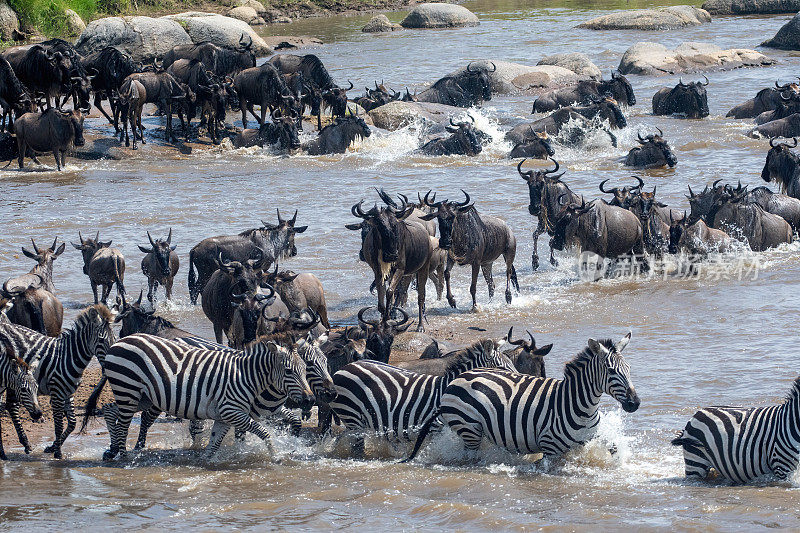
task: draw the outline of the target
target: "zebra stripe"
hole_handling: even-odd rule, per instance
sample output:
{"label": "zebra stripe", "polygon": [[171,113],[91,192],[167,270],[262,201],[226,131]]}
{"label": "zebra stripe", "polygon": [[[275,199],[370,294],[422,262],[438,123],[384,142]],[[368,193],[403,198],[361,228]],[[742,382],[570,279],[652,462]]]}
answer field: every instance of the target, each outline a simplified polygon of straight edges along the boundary
{"label": "zebra stripe", "polygon": [[106,357],[104,371],[115,397],[115,406],[103,410],[111,438],[111,447],[103,456],[108,460],[125,451],[129,425],[134,414],[139,411],[162,412],[181,418],[192,420],[211,419],[215,421],[207,450],[210,455],[217,450],[231,425],[240,431],[250,431],[265,441],[271,449],[268,430],[250,416],[259,394],[270,388],[300,404],[308,403],[313,397],[305,377],[305,363],[296,351],[290,351],[271,341],[257,342],[242,352],[233,353],[229,350],[211,350],[144,334],[136,334],[124,338],[111,347]]}
{"label": "zebra stripe", "polygon": [[[375,361],[358,361],[347,365],[334,374],[333,380],[338,396],[329,404],[333,412],[348,430],[361,431],[370,430],[387,436],[408,439],[409,435],[433,416],[439,405],[442,394],[450,381],[463,372],[480,367],[514,369],[512,361],[499,351],[497,342],[486,338],[461,351],[442,376],[417,373]],[[356,442],[356,454],[363,454],[363,435]]]}
{"label": "zebra stripe", "polygon": [[[84,371],[93,357],[97,357],[102,366],[104,355],[114,341],[114,334],[112,329],[113,315],[106,306],[99,304],[85,309],[76,319],[73,327],[54,338],[15,324],[0,324],[0,335],[26,363],[35,368],[39,394],[50,396],[54,422],[55,442],[45,449],[45,453],[53,453],[56,458],[62,458],[61,446],[74,429],[76,422],[72,398],[78,387]],[[19,439],[26,452],[30,453],[30,446],[19,416],[18,399],[10,389],[7,394],[7,407]],[[65,415],[67,419],[67,428],[62,427]]]}
{"label": "zebra stripe", "polygon": [[[638,408],[639,400],[630,379],[629,365],[620,354],[630,339],[630,333],[616,344],[609,340],[596,341],[589,338],[589,346],[565,366],[565,379],[539,378],[502,370],[468,371],[451,382],[442,395],[440,412],[442,420],[460,436],[468,450],[477,450],[485,436],[495,444],[509,450],[525,454],[540,452],[546,457],[557,456],[576,446],[586,443],[595,435],[600,416],[598,410],[601,395],[605,392],[620,402],[626,411],[631,412]],[[413,458],[421,446],[428,429],[424,427],[409,460]]]}
{"label": "zebra stripe", "polygon": [[[0,338],[0,378],[0,396],[4,390],[8,390],[8,396],[13,393],[14,397],[19,398],[19,402],[15,406],[18,418],[20,402],[26,409],[34,420],[38,420],[42,415],[38,401],[38,388],[33,371],[22,359],[17,358],[13,347]],[[0,459],[6,460],[2,438],[2,429],[0,426]],[[25,448],[26,453],[29,453],[29,448]],[[10,407],[6,405],[10,412]]]}
{"label": "zebra stripe", "polygon": [[797,468],[800,454],[800,377],[794,382],[786,400],[781,404],[758,408],[728,407],[720,406],[701,409],[690,419],[685,428],[671,444],[683,446],[686,476],[695,476],[705,480],[712,468],[723,477],[737,483],[745,483],[766,475],[773,475],[779,479],[784,479]]}

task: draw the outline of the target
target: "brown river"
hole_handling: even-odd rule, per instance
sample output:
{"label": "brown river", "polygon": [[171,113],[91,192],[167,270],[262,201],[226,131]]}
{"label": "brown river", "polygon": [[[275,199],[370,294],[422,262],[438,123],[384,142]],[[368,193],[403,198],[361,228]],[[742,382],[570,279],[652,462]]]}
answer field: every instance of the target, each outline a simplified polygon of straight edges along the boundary
{"label": "brown river", "polygon": [[[590,529],[709,530],[800,529],[800,479],[738,487],[684,481],[681,451],[668,442],[698,407],[716,404],[767,405],[781,400],[798,373],[800,301],[800,247],[798,243],[760,254],[745,251],[723,260],[721,271],[694,279],[675,278],[580,281],[573,256],[563,253],[557,269],[546,262],[547,239],[540,239],[541,270],[530,271],[531,231],[537,222],[527,213],[528,193],[500,134],[529,116],[532,96],[498,96],[474,113],[478,125],[496,138],[477,158],[427,157],[411,153],[420,142],[413,130],[375,131],[346,154],[320,157],[272,155],[268,150],[209,150],[183,156],[175,149],[145,151],[132,161],[69,161],[62,174],[50,167],[0,172],[0,279],[28,270],[30,262],[18,253],[31,237],[48,244],[55,235],[75,242],[78,230],[112,240],[127,256],[126,288],[135,297],[146,282],[138,266],[146,229],[164,235],[170,226],[182,260],[174,302],[159,304],[159,312],[191,331],[213,336],[200,308],[189,305],[186,281],[189,248],[206,236],[237,232],[296,209],[309,230],[297,238],[298,255],[284,266],[317,274],[324,284],[333,320],[352,323],[358,307],[373,304],[368,266],[358,261],[359,235],[345,229],[351,205],[362,198],[376,199],[372,186],[412,195],[431,188],[454,199],[462,188],[471,194],[480,212],[504,218],[518,237],[517,267],[522,292],[507,306],[500,295],[490,302],[482,279],[478,281],[478,313],[469,313],[468,269],[456,269],[452,280],[459,310],[451,310],[444,301],[428,301],[431,329],[465,343],[479,335],[502,336],[511,325],[531,329],[540,344],[556,344],[547,361],[548,376],[560,376],[564,362],[584,347],[588,337],[619,337],[631,330],[634,337],[626,352],[642,407],[628,415],[609,397],[603,398],[600,438],[617,442],[619,453],[613,456],[597,441],[546,468],[485,445],[476,463],[465,462],[459,441],[447,431],[434,439],[417,461],[407,466],[395,463],[407,450],[374,443],[372,461],[351,461],[330,440],[314,444],[276,430],[277,463],[252,436],[242,444],[230,443],[211,461],[191,449],[187,430],[174,423],[156,424],[146,452],[110,466],[99,459],[109,442],[101,420],[85,435],[69,438],[64,448],[67,459],[57,462],[38,451],[26,458],[14,438],[5,444],[13,460],[0,464],[0,523],[11,528],[251,529],[464,530]],[[368,15],[298,21],[274,30],[320,37],[327,45],[314,50],[339,82],[351,79],[357,89],[381,79],[394,88],[418,89],[468,61],[485,58],[535,64],[541,56],[568,51],[584,51],[607,75],[630,45],[643,39],[673,46],[685,41],[710,41],[724,48],[753,48],[776,32],[789,16],[717,18],[709,25],[666,32],[596,32],[574,29],[575,24],[611,10],[650,5],[638,2],[469,1],[465,5],[481,18],[480,27],[442,31],[403,31],[384,36],[360,33]],[[687,208],[686,184],[698,189],[718,178],[758,186],[768,142],[745,137],[751,122],[723,118],[728,109],[779,79],[787,82],[800,72],[800,56],[770,49],[776,66],[709,74],[709,117],[699,121],[651,116],[652,93],[678,79],[630,76],[638,101],[615,149],[602,138],[577,151],[555,146],[568,185],[593,199],[601,179],[624,180],[632,173],[619,163],[641,132],[661,127],[680,161],[675,169],[639,172],[665,203]],[[55,266],[55,286],[66,308],[66,325],[92,297],[79,254],[70,246]],[[106,122],[90,119],[86,131],[111,135]]]}

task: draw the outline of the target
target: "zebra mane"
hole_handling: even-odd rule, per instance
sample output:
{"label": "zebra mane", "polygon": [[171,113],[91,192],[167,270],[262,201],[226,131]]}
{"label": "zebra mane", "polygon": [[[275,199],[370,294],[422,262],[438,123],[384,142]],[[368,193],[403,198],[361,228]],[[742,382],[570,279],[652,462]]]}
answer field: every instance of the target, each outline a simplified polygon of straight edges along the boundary
{"label": "zebra mane", "polygon": [[[570,370],[579,370],[586,366],[591,361],[595,355],[588,346],[587,346],[571,360],[565,364],[565,373]],[[614,351],[614,342],[610,339],[601,339],[597,341],[610,351]]]}
{"label": "zebra mane", "polygon": [[793,381],[792,387],[789,392],[786,399],[786,403],[794,402],[800,400],[800,376]]}
{"label": "zebra mane", "polygon": [[17,356],[13,344],[5,337],[0,335],[0,347],[2,347],[4,353],[11,363],[16,365],[25,371],[29,370],[30,368],[29,364],[21,358]]}
{"label": "zebra mane", "polygon": [[453,355],[455,356],[446,368],[444,374],[454,373],[458,373],[468,366],[484,352],[483,343],[493,343],[492,339],[482,339],[475,342],[471,345],[469,347],[458,350],[450,354],[444,356]]}
{"label": "zebra mane", "polygon": [[86,321],[90,312],[94,309],[100,317],[105,321],[109,323],[112,323],[114,319],[114,316],[108,307],[102,304],[97,304],[90,306],[81,311],[75,321],[76,326],[80,321]]}

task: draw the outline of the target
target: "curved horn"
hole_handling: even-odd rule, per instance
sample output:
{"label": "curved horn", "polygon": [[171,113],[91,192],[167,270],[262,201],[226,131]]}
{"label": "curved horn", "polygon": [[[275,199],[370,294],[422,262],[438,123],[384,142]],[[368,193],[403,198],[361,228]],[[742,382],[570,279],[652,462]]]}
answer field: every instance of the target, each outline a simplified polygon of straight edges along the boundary
{"label": "curved horn", "polygon": [[599,185],[599,190],[604,193],[608,194],[612,194],[614,193],[614,189],[608,190],[604,189],[604,184],[608,182],[611,179],[604,179]]}
{"label": "curved horn", "polygon": [[461,189],[463,194],[465,195],[465,201],[461,203],[456,203],[454,204],[458,207],[463,207],[467,206],[470,202],[470,197],[468,193],[462,189]]}
{"label": "curved horn", "polygon": [[395,327],[399,327],[403,325],[408,322],[409,318],[410,318],[407,312],[405,312],[402,308],[398,307],[393,307],[390,314],[393,314],[394,311],[399,311],[403,317],[401,321],[391,320],[387,321],[387,324],[391,325]]}
{"label": "curved horn", "polygon": [[515,341],[512,340],[513,325],[509,330],[506,339],[508,343],[519,346],[521,345],[524,346],[526,342],[522,339]]}
{"label": "curved horn", "polygon": [[352,82],[353,81],[348,80],[348,81],[350,85],[350,87],[346,89],[343,90],[347,91],[352,90],[354,86]]}
{"label": "curved horn", "polygon": [[638,185],[632,188],[631,190],[641,189],[644,185],[644,183],[642,179],[638,176],[634,175],[632,177],[636,179],[638,181]]}
{"label": "curved horn", "polygon": [[468,63],[466,70],[469,72],[476,72],[470,67],[472,66],[472,62]]}
{"label": "curved horn", "polygon": [[490,65],[492,65],[492,70],[488,70],[488,72],[492,72],[492,73],[496,71],[497,69],[496,64],[494,62],[490,62]]}
{"label": "curved horn", "polygon": [[155,251],[156,247],[156,243],[155,242],[152,238],[149,232],[150,231],[147,231],[147,235],[150,243],[154,251]]}
{"label": "curved horn", "polygon": [[687,184],[687,185],[689,192],[690,196],[695,196],[692,190],[690,185]]}
{"label": "curved horn", "polygon": [[170,227],[167,239],[167,244],[171,244],[172,230],[172,228]]}
{"label": "curved horn", "polygon": [[552,174],[558,171],[560,167],[560,166],[557,160],[550,158],[551,162],[552,160],[556,167],[552,170],[547,170],[543,172],[545,175]]}
{"label": "curved horn", "polygon": [[524,158],[518,163],[517,168],[518,172],[522,178],[526,180],[527,182],[527,178],[533,176],[534,172],[533,170],[523,172],[521,169],[522,164],[528,159]]}
{"label": "curved horn", "polygon": [[658,130],[660,138],[661,137],[663,137],[663,133],[661,129],[658,127],[655,128]]}
{"label": "curved horn", "polygon": [[770,147],[775,148],[776,146],[774,143],[774,141],[779,137],[771,137],[769,141],[769,143]]}
{"label": "curved horn", "polygon": [[703,78],[705,79],[705,83],[701,83],[700,85],[704,86],[708,86],[710,82],[709,81],[709,80],[705,74],[703,74]]}
{"label": "curved horn", "polygon": [[536,345],[534,337],[530,331],[528,330],[526,330],[529,336],[531,341],[529,347],[530,350],[532,351],[536,349]]}
{"label": "curved horn", "polygon": [[367,219],[368,217],[361,207],[364,201],[362,198],[358,203],[353,205],[351,209],[351,213],[358,218]]}
{"label": "curved horn", "polygon": [[791,147],[789,148],[793,148],[797,147],[798,143],[798,141],[797,137],[793,137],[792,140],[793,140],[793,144],[791,146],[787,144],[785,145]]}
{"label": "curved horn", "polygon": [[292,218],[288,221],[288,223],[290,226],[294,226],[295,223],[297,218],[298,212],[297,208]]}
{"label": "curved horn", "polygon": [[272,298],[275,294],[275,290],[273,286],[267,282],[261,282],[259,285],[260,288],[265,289],[269,291],[269,293],[263,295],[265,300],[268,299]]}
{"label": "curved horn", "polygon": [[682,82],[682,78],[683,77],[679,78],[679,86],[685,87],[687,85]]}
{"label": "curved horn", "polygon": [[284,222],[282,218],[281,217],[280,213],[279,208],[276,208],[277,213],[277,217],[278,223],[279,225],[283,223]]}
{"label": "curved horn", "polygon": [[640,133],[641,132],[637,130],[637,137],[640,144],[646,144],[647,140],[642,138]]}
{"label": "curved horn", "polygon": [[428,206],[429,207],[437,208],[441,206],[442,202],[436,202],[435,199],[436,194],[434,193],[432,198],[428,198],[432,191],[430,190],[429,190],[424,197],[423,200],[424,205]]}
{"label": "curved horn", "polygon": [[722,181],[722,179],[718,179],[714,181],[712,185],[712,189],[716,189],[717,188],[717,184]]}
{"label": "curved horn", "polygon": [[378,320],[366,320],[363,316],[365,312],[374,306],[368,306],[360,309],[357,315],[358,320],[360,324],[377,327],[379,322]]}
{"label": "curved horn", "polygon": [[562,207],[567,204],[561,200],[568,195],[566,194],[568,193],[562,193],[564,194],[559,195],[557,199],[557,204]]}
{"label": "curved horn", "polygon": [[58,238],[57,235],[54,239],[53,244],[51,246],[51,250],[55,251],[56,249],[56,247]]}
{"label": "curved horn", "polygon": [[84,243],[84,238],[83,240],[82,235],[79,229],[79,239],[82,246]]}
{"label": "curved horn", "polygon": [[[38,255],[40,255],[40,251],[37,246],[33,238],[31,238],[32,245],[35,253]],[[55,243],[54,241],[53,250],[55,250]]]}
{"label": "curved horn", "polygon": [[95,240],[97,242],[99,242],[99,229],[96,233]]}

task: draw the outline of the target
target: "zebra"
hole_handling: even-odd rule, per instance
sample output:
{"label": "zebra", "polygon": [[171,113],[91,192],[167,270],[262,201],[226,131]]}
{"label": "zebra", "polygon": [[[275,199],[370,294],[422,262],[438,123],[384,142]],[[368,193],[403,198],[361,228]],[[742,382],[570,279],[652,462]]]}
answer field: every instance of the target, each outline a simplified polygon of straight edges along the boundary
{"label": "zebra", "polygon": [[103,413],[111,439],[110,447],[103,455],[103,460],[110,460],[125,452],[128,432],[132,417],[137,411],[163,412],[182,419],[195,420],[215,420],[206,450],[209,457],[215,453],[231,426],[240,431],[250,431],[265,441],[272,454],[269,431],[251,417],[252,406],[259,394],[270,387],[303,407],[315,401],[305,376],[305,363],[296,350],[289,350],[270,340],[253,343],[243,352],[234,354],[229,351],[200,348],[146,334],[135,334],[122,339],[111,347],[105,359],[104,372],[114,394],[115,403],[103,407]]}
{"label": "zebra", "polygon": [[753,408],[718,406],[698,410],[671,444],[683,447],[686,476],[706,479],[712,468],[720,475],[733,483],[746,483],[766,475],[773,475],[782,481],[797,468],[800,454],[800,378],[796,378],[784,403],[765,407]]}
{"label": "zebra", "polygon": [[[30,366],[23,360],[16,355],[12,345],[2,341],[3,347],[2,354],[0,354],[0,396],[5,388],[15,396],[26,409],[34,421],[38,421],[43,416],[38,401],[38,388],[34,374],[36,365]],[[4,449],[2,438],[2,430],[0,427],[0,460],[8,460]]]}
{"label": "zebra", "polygon": [[369,430],[385,435],[409,439],[408,435],[433,417],[438,407],[444,390],[454,378],[467,370],[484,367],[514,370],[513,362],[500,351],[498,343],[490,339],[483,339],[466,348],[459,351],[443,375],[439,376],[414,372],[379,362],[362,360],[348,364],[333,375],[337,396],[330,404],[333,413],[349,431],[360,432],[352,446],[351,452],[358,457],[364,457],[364,431]]}
{"label": "zebra", "polygon": [[[76,422],[72,397],[77,389],[85,369],[94,356],[102,365],[104,355],[115,340],[112,326],[114,315],[104,304],[97,304],[82,311],[76,319],[72,328],[61,333],[59,337],[49,337],[38,332],[15,324],[0,324],[0,337],[13,346],[14,351],[27,363],[32,366],[38,361],[35,373],[38,385],[38,394],[49,395],[53,415],[55,439],[52,445],[46,447],[45,453],[52,453],[56,459],[62,458],[61,446],[74,429]],[[26,454],[30,453],[31,447],[20,420],[18,399],[12,389],[8,389],[6,399],[6,405],[20,442],[23,446]],[[67,420],[67,427],[63,426],[64,416]]]}
{"label": "zebra", "polygon": [[[476,452],[484,436],[495,444],[511,451],[526,454],[541,452],[545,459],[557,457],[572,448],[587,442],[595,435],[600,418],[598,408],[602,393],[607,393],[619,402],[627,413],[638,410],[640,401],[631,382],[629,365],[621,354],[631,337],[630,332],[616,344],[607,339],[597,341],[589,338],[587,347],[565,366],[564,379],[538,378],[504,370],[489,370],[465,372],[449,384],[442,397],[439,415],[444,422],[459,435],[468,451]],[[432,417],[421,430],[411,455],[404,461],[411,461],[420,449],[436,417]]]}

